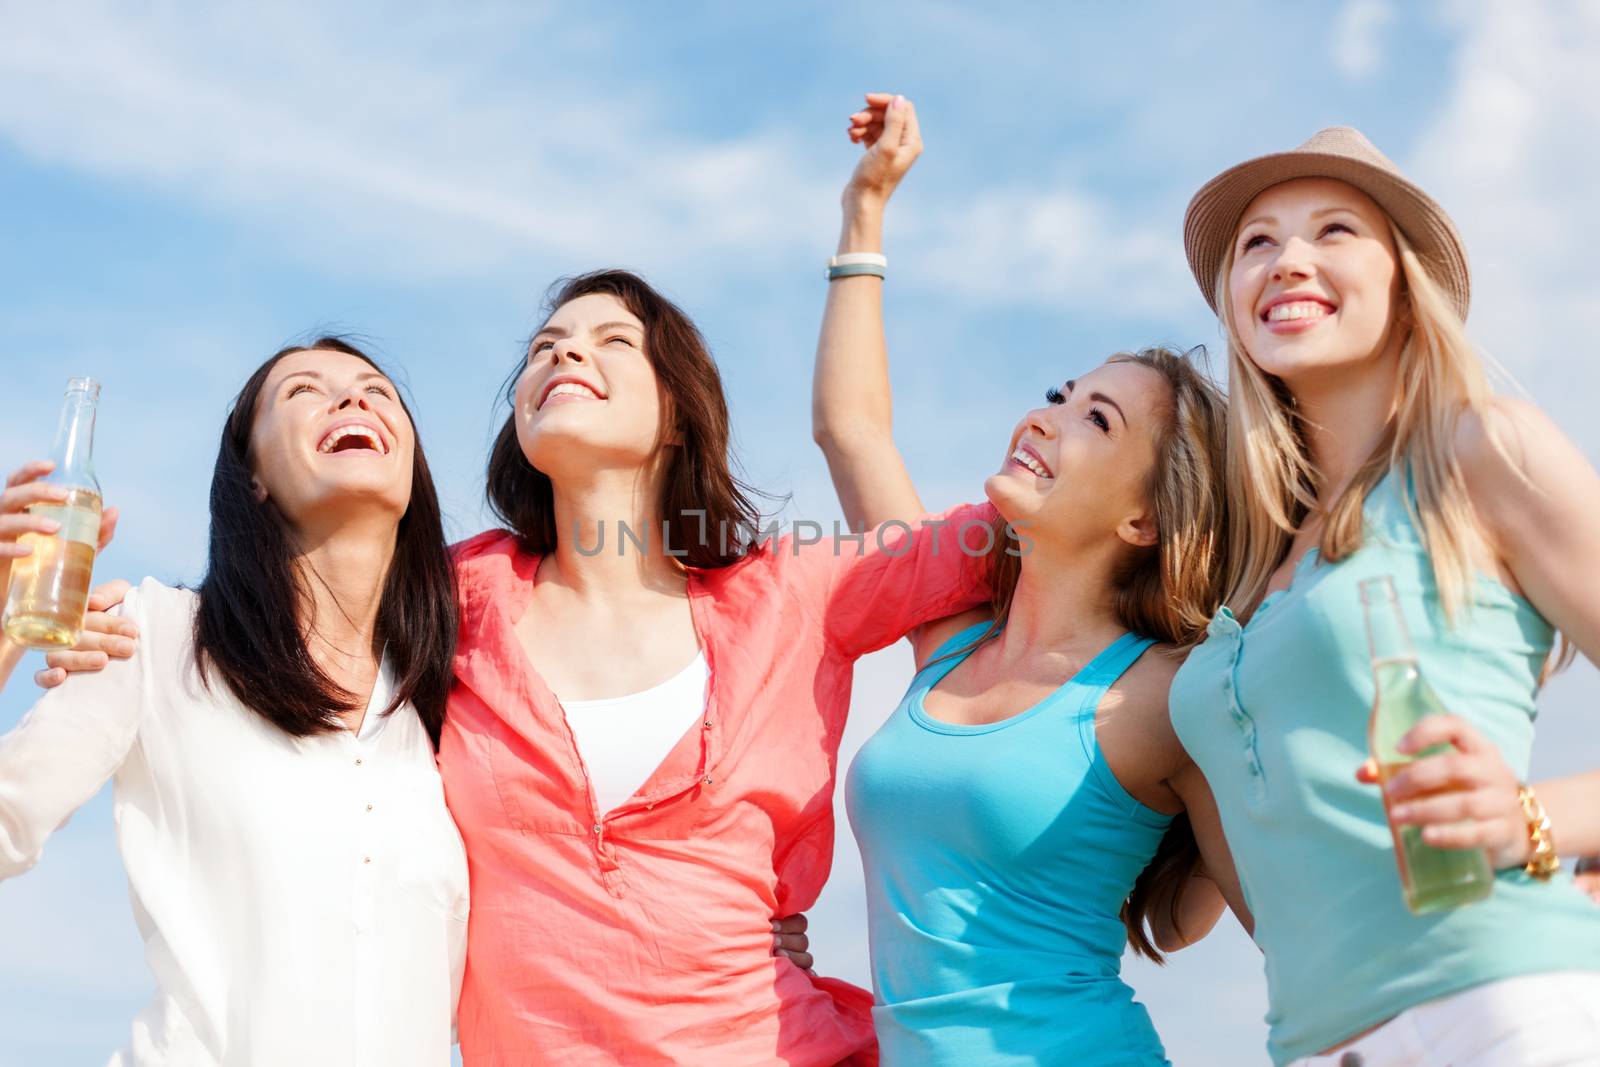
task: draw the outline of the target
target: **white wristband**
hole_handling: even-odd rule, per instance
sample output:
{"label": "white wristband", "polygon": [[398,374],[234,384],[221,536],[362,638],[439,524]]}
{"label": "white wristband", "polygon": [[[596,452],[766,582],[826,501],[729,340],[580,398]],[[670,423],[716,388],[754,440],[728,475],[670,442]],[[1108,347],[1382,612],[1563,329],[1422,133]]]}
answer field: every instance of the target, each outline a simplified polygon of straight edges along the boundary
{"label": "white wristband", "polygon": [[837,254],[828,261],[828,267],[864,265],[871,265],[887,269],[887,260],[885,256],[879,253],[859,252]]}

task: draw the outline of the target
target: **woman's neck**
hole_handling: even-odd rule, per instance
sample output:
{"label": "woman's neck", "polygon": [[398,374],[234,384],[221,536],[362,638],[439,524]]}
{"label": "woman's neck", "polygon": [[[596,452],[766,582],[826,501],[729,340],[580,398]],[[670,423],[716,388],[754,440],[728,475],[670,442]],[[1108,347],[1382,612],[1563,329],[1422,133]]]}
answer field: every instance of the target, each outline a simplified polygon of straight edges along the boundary
{"label": "woman's neck", "polygon": [[377,619],[387,576],[395,553],[398,525],[394,516],[386,515],[379,519],[350,521],[310,534],[300,533],[301,552],[296,559],[310,597],[310,619],[302,620],[309,652],[329,677],[364,682],[374,673],[380,650],[376,648]]}
{"label": "woman's neck", "polygon": [[1319,498],[1325,507],[1335,501],[1378,446],[1394,415],[1398,383],[1399,345],[1390,345],[1387,350],[1353,368],[1341,368],[1290,387],[1305,429],[1309,458],[1319,480]]}
{"label": "woman's neck", "polygon": [[541,566],[541,580],[555,580],[583,599],[612,601],[645,592],[682,593],[686,575],[681,557],[667,552],[681,553],[688,545],[666,544],[658,502],[660,495],[659,479],[640,471],[592,471],[578,483],[552,481],[557,545]]}
{"label": "woman's neck", "polygon": [[1090,655],[1124,632],[1126,628],[1115,615],[1115,591],[1110,577],[1122,548],[1110,545],[1100,550],[1081,548],[1055,551],[1036,540],[1028,556],[1022,560],[1019,577],[1000,639],[999,655],[1006,661],[1042,652]]}

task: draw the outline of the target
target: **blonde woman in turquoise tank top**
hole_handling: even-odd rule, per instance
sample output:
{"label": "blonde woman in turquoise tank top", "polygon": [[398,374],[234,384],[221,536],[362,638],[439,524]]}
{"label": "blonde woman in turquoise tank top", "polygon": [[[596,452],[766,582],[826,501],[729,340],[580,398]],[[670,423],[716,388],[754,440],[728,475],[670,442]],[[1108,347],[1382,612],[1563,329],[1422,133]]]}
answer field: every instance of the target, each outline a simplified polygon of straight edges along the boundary
{"label": "blonde woman in turquoise tank top", "polygon": [[[929,624],[910,635],[919,670],[905,699],[856,757],[846,781],[846,802],[863,856],[877,1028],[883,1067],[1124,1067],[1167,1063],[1155,1028],[1118,973],[1128,940],[1149,956],[1193,941],[1211,928],[1235,883],[1208,790],[1171,729],[1165,698],[1183,646],[1197,639],[1220,597],[1224,403],[1214,384],[1177,352],[1148,350],[1120,355],[1048,391],[1048,401],[993,440],[998,471],[983,486],[1003,520],[1027,528],[1028,552],[996,531],[993,607]],[[920,515],[923,508],[892,439],[880,277],[867,274],[832,281],[816,364],[814,425],[852,529]],[[868,148],[847,189],[841,253],[878,253],[884,204],[922,147],[910,103],[872,96],[852,126]]]}
{"label": "blonde woman in turquoise tank top", "polygon": [[[1551,836],[1564,854],[1600,851],[1600,772],[1524,787],[1539,690],[1558,630],[1591,660],[1600,659],[1600,478],[1573,444],[1532,405],[1492,395],[1463,328],[1469,293],[1465,251],[1447,215],[1357,132],[1327,129],[1296,150],[1244,163],[1214,178],[1192,200],[1184,228],[1189,261],[1229,340],[1233,570],[1226,602],[1175,680],[1170,703],[1174,728],[1211,783],[1266,962],[1271,1056],[1279,1064],[1556,1067],[1600,1062],[1600,910],[1549,862]],[[1386,786],[1393,813],[1436,847],[1485,849],[1497,876],[1487,900],[1419,916],[1404,907],[1383,800],[1367,759],[1366,723],[1374,695],[1358,583],[1379,575],[1392,578],[1424,674],[1452,713],[1423,720],[1403,744],[1420,757]]]}

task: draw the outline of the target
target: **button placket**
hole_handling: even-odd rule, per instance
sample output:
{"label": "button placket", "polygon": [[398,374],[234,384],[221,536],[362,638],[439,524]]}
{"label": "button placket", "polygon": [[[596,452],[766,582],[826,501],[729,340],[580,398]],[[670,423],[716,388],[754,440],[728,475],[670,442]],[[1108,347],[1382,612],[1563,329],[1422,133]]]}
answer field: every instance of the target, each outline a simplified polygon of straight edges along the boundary
{"label": "button placket", "polygon": [[1245,770],[1249,783],[1250,800],[1254,803],[1261,803],[1265,798],[1265,782],[1257,746],[1257,729],[1253,718],[1239,700],[1237,677],[1244,650],[1244,633],[1230,612],[1227,631],[1231,646],[1228,668],[1223,680],[1223,691],[1230,717],[1239,733],[1245,761]]}

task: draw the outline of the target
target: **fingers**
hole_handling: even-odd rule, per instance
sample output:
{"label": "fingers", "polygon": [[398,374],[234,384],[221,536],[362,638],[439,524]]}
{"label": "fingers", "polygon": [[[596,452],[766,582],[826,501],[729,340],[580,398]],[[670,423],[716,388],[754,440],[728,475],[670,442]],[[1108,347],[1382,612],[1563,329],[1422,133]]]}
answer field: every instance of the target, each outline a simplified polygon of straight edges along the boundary
{"label": "fingers", "polygon": [[784,956],[791,960],[796,966],[805,971],[811,972],[815,962],[813,956],[808,952],[799,952],[784,950],[776,950],[774,956]]}
{"label": "fingers", "polygon": [[1396,747],[1402,754],[1412,754],[1422,752],[1437,745],[1451,745],[1461,751],[1471,753],[1482,753],[1491,750],[1489,742],[1474,728],[1456,715],[1438,714],[1426,717],[1399,741]]}
{"label": "fingers", "polygon": [[1471,820],[1488,820],[1503,817],[1506,813],[1506,804],[1500,803],[1485,789],[1449,793],[1441,796],[1430,797],[1392,806],[1389,813],[1395,823],[1422,825],[1456,823]]}
{"label": "fingers", "polygon": [[1578,888],[1589,895],[1596,903],[1600,905],[1600,872],[1589,872],[1576,875],[1574,881]]}
{"label": "fingers", "polygon": [[806,934],[808,919],[803,913],[772,920],[773,938],[773,955],[787,957],[803,970],[809,971],[815,963],[809,951],[809,940]]}
{"label": "fingers", "polygon": [[62,684],[68,676],[64,669],[51,668],[38,670],[34,676],[35,683],[41,688],[48,689]]}
{"label": "fingers", "polygon": [[102,670],[109,662],[109,655],[103,651],[80,651],[74,649],[51,652],[47,654],[46,659],[49,669],[63,671],[62,680],[69,673],[92,673]]}
{"label": "fingers", "polygon": [[[103,652],[112,658],[127,659],[134,655],[137,630],[131,621],[97,611],[86,613],[84,628],[80,634],[78,642],[67,652]],[[60,653],[47,653],[46,661],[55,665],[51,657]]]}
{"label": "fingers", "polygon": [[[98,586],[90,592],[86,606],[90,612],[106,612],[120,604],[132,588],[130,583],[122,579],[114,579]],[[119,623],[127,629],[118,629],[127,636],[137,636],[138,627],[131,619],[118,619]]]}
{"label": "fingers", "polygon": [[1484,783],[1485,777],[1481,772],[1480,761],[1454,752],[1418,759],[1390,778],[1384,792],[1392,802],[1451,789],[1458,790],[1472,788]]}
{"label": "fingers", "polygon": [[0,515],[8,515],[22,512],[32,505],[44,503],[54,504],[64,502],[68,494],[67,488],[47,483],[32,481],[8,487],[0,496]]}
{"label": "fingers", "polygon": [[51,472],[54,468],[54,461],[44,460],[36,460],[25,464],[9,475],[6,482],[6,488],[12,488],[33,481]]}
{"label": "fingers", "polygon": [[104,550],[113,538],[120,514],[115,505],[104,509],[101,515],[101,523],[98,542],[98,550]]}
{"label": "fingers", "polygon": [[808,928],[808,920],[806,914],[798,913],[772,921],[774,934],[804,934]]}
{"label": "fingers", "polygon": [[[1506,827],[1497,822],[1485,821],[1429,825],[1422,827],[1422,838],[1427,845],[1442,849],[1488,849],[1498,853],[1507,843]],[[1506,865],[1496,862],[1496,866]]]}

